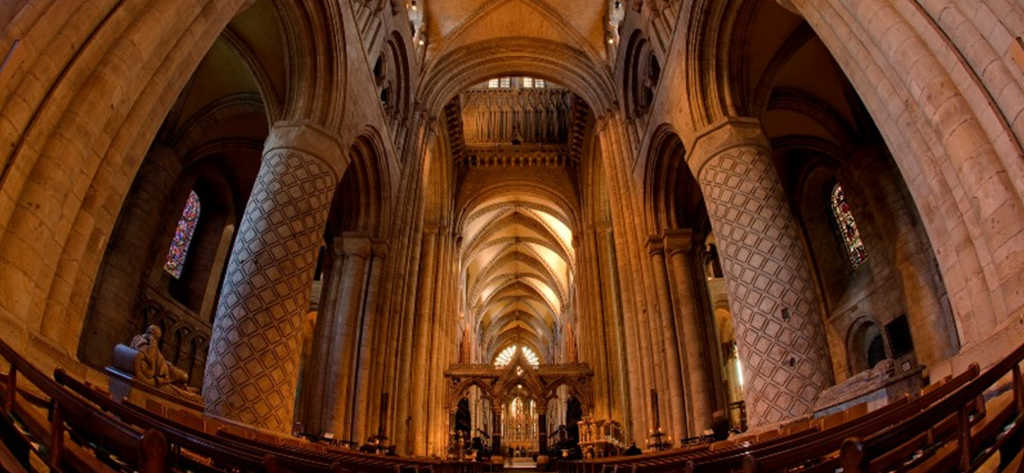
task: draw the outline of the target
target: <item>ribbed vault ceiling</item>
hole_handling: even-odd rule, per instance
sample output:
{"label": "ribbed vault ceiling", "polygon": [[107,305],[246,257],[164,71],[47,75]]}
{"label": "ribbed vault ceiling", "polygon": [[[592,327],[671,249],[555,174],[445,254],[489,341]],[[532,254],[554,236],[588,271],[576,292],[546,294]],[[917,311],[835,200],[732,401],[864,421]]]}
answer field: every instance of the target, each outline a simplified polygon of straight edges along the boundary
{"label": "ribbed vault ceiling", "polygon": [[531,345],[544,362],[569,296],[574,259],[570,226],[565,212],[554,203],[534,195],[512,192],[479,204],[469,211],[463,230],[462,264],[466,279],[467,306],[474,314],[485,352],[492,355],[507,344]]}

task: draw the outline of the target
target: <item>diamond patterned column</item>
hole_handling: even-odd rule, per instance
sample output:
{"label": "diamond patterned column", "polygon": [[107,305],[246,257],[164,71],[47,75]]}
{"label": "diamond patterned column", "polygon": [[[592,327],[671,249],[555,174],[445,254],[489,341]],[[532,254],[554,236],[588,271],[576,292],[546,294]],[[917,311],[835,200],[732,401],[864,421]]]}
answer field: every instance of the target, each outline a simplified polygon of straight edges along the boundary
{"label": "diamond patterned column", "polygon": [[752,426],[774,423],[808,413],[820,392],[833,382],[828,347],[805,252],[774,166],[766,140],[758,122],[747,120],[729,120],[717,123],[697,141],[692,153],[691,165],[696,169],[720,251],[734,323],[739,354],[743,363],[748,418]]}
{"label": "diamond patterned column", "polygon": [[279,432],[289,432],[292,423],[299,360],[302,321],[308,307],[310,287],[331,199],[345,157],[336,138],[313,125],[293,122],[276,124],[267,142],[260,170],[241,223],[227,270],[213,328],[203,390],[208,414]]}

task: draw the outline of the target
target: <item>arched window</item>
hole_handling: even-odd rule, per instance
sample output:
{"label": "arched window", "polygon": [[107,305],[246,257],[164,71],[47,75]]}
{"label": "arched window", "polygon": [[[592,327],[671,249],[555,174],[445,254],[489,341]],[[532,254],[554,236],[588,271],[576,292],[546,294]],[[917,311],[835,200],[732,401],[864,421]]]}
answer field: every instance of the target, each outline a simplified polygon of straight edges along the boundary
{"label": "arched window", "polygon": [[853,267],[853,269],[857,269],[867,258],[866,250],[862,242],[857,225],[848,204],[845,199],[844,193],[841,185],[837,183],[833,188],[831,195],[831,205],[833,212],[843,243],[844,248]]}
{"label": "arched window", "polygon": [[[518,348],[516,345],[512,345],[504,349],[495,359],[493,364],[497,367],[506,366],[514,357]],[[535,353],[528,347],[525,346],[521,348],[523,354],[530,365],[535,366],[539,365],[539,359]]]}
{"label": "arched window", "polygon": [[200,200],[195,191],[191,191],[175,231],[175,234],[168,251],[164,268],[167,272],[175,278],[180,279],[188,251],[200,214]]}

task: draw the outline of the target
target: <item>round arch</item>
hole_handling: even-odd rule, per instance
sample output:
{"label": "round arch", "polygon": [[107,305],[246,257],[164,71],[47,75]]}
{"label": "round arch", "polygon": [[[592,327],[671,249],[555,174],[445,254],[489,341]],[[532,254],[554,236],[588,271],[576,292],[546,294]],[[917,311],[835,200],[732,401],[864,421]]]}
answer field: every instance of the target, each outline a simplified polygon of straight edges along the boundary
{"label": "round arch", "polygon": [[529,75],[563,85],[582,97],[599,116],[612,108],[615,96],[611,79],[605,67],[598,64],[583,51],[555,41],[532,38],[505,38],[481,41],[453,49],[427,67],[419,98],[429,112],[438,113],[450,99],[464,89],[493,77],[515,75]]}

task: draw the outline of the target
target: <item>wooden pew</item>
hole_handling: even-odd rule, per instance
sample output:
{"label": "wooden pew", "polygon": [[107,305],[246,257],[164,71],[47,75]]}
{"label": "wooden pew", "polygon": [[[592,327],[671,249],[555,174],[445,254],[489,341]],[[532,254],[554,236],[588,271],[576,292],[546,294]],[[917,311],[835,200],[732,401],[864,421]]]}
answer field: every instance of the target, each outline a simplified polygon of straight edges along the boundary
{"label": "wooden pew", "polygon": [[839,423],[831,420],[832,427],[804,438],[782,439],[785,441],[752,443],[744,448],[730,448],[708,455],[672,461],[651,461],[640,459],[634,463],[638,472],[680,471],[684,469],[689,473],[733,471],[745,468],[752,471],[767,468],[761,464],[768,458],[772,465],[779,463],[786,465],[804,465],[809,458],[820,458],[836,455],[844,439],[858,432],[873,432],[898,422],[927,407],[977,376],[978,372],[976,368],[965,373],[913,401],[901,399],[870,413],[862,413],[861,408],[849,415],[850,421]]}
{"label": "wooden pew", "polygon": [[[1022,380],[1020,364],[1024,357],[1024,344],[984,373],[952,394],[905,421],[877,433],[849,438],[844,442],[839,461],[846,473],[862,473],[888,470],[892,466],[902,469],[904,460],[883,454],[902,449],[909,439],[919,439],[935,426],[953,419],[955,431],[950,439],[937,438],[932,446],[921,451],[921,457],[914,461],[913,471],[946,471],[950,468],[971,472],[999,450],[1011,454],[1024,448],[1024,424],[1021,420],[1024,413],[1024,384]],[[1007,374],[1012,374],[1012,400],[1001,405],[993,406],[992,412],[980,409],[977,400]],[[1000,435],[1002,428],[1011,419],[1016,421],[1010,429]],[[986,448],[979,452],[980,446]]]}
{"label": "wooden pew", "polygon": [[[221,442],[216,437],[201,431],[186,428],[129,403],[118,403],[99,393],[89,386],[66,374],[63,370],[58,368],[53,375],[56,381],[100,408],[118,417],[123,421],[141,428],[154,429],[163,433],[176,451],[172,462],[202,471],[211,471],[234,470],[273,473],[281,469],[288,471],[300,471],[304,468],[311,468],[308,472],[332,471],[328,465],[302,465],[291,469],[279,464],[281,460],[270,454],[262,454]],[[196,455],[210,460],[209,465],[196,462],[189,454]]]}
{"label": "wooden pew", "polygon": [[806,442],[783,449],[769,449],[753,450],[745,454],[740,458],[732,458],[705,465],[705,471],[726,467],[736,469],[742,469],[745,473],[783,471],[798,466],[802,467],[801,472],[813,473],[818,471],[831,473],[838,465],[838,454],[844,440],[850,436],[867,434],[879,431],[901,422],[913,415],[926,409],[976,378],[979,372],[977,366],[973,366],[962,374],[930,389],[913,401],[898,400],[870,413],[864,413],[865,407],[854,406],[849,412],[844,411],[845,421],[837,424],[834,419],[825,423],[834,425]]}
{"label": "wooden pew", "polygon": [[28,472],[17,457],[2,443],[0,443],[0,470],[13,473],[28,473]]}
{"label": "wooden pew", "polygon": [[[59,370],[54,374],[57,380],[92,402],[134,424],[147,425],[167,432],[173,445],[183,436],[191,436],[193,440],[219,445],[227,450],[246,452],[256,456],[272,456],[280,469],[305,473],[346,471],[385,472],[418,471],[461,471],[480,468],[469,464],[461,463],[444,464],[436,461],[405,459],[379,456],[338,449],[312,448],[299,444],[275,443],[281,439],[263,434],[258,438],[249,438],[244,431],[256,436],[255,432],[221,424],[216,435],[208,432],[203,425],[203,419],[165,407],[157,403],[147,403],[147,409],[128,403],[119,404]],[[188,450],[195,451],[195,447],[186,446]],[[201,454],[210,453],[204,450]]]}
{"label": "wooden pew", "polygon": [[442,462],[387,457],[330,447],[323,450],[315,450],[300,446],[295,446],[277,443],[271,439],[249,437],[235,429],[222,429],[217,433],[221,437],[248,444],[255,448],[292,455],[306,455],[326,461],[338,461],[344,464],[362,465],[398,472],[422,472],[439,470]]}
{"label": "wooden pew", "polygon": [[[4,392],[3,411],[5,421],[14,429],[20,427],[10,420],[13,414],[27,429],[21,436],[25,444],[30,445],[34,454],[48,464],[52,470],[61,471],[66,468],[78,471],[110,471],[97,458],[112,464],[123,462],[129,467],[143,473],[162,473],[165,469],[167,442],[160,432],[152,430],[143,431],[137,430],[93,408],[44,375],[7,345],[0,340],[0,353],[11,365]],[[42,419],[39,411],[17,400],[22,397],[17,391],[18,377],[23,377],[50,398],[50,420]],[[95,452],[95,457],[73,443],[65,442],[68,438],[75,439]]]}

